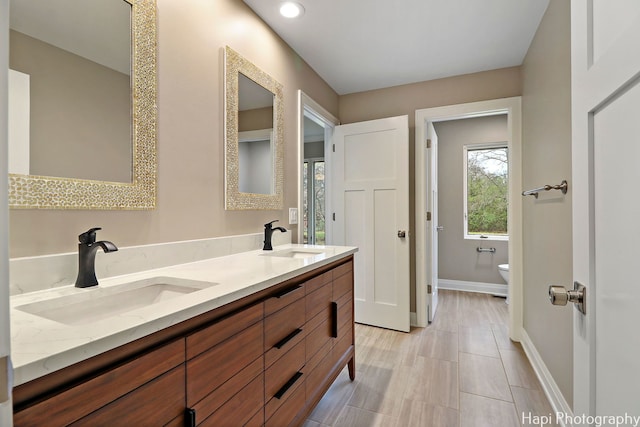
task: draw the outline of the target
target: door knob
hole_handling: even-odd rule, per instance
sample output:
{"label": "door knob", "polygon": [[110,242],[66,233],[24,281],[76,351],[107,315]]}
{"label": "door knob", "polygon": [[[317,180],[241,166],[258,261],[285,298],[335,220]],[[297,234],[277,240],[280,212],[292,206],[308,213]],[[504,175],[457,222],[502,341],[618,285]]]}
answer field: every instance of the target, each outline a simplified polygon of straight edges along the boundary
{"label": "door knob", "polygon": [[397,233],[398,238],[405,238],[406,236],[406,231],[402,230],[399,230]]}
{"label": "door knob", "polygon": [[549,285],[549,296],[550,302],[554,305],[566,306],[569,301],[577,305],[576,306],[581,313],[586,314],[586,287],[578,282],[574,282],[574,289],[567,291],[563,286],[553,285]]}

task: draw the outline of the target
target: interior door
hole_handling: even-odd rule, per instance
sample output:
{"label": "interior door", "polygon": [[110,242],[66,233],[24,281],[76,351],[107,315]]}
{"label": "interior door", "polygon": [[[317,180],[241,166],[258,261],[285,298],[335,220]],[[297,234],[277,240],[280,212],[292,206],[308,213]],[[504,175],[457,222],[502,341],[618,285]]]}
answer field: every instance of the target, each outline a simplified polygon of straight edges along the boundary
{"label": "interior door", "polygon": [[571,2],[572,60],[572,141],[573,163],[573,260],[574,280],[586,286],[586,315],[574,310],[574,415],[640,415],[637,386],[640,382],[640,345],[637,328],[640,323],[640,288],[637,277],[637,246],[640,239],[640,199],[637,194],[640,177],[640,145],[638,141],[640,130],[640,2],[633,0],[616,0],[596,1],[575,0]]}
{"label": "interior door", "polygon": [[433,321],[436,312],[438,300],[438,233],[441,229],[438,222],[438,165],[437,156],[438,138],[432,121],[427,123],[427,137],[429,142],[427,152],[428,177],[427,182],[427,208],[431,215],[431,221],[428,221],[427,244],[431,256],[428,257],[427,275],[429,280],[427,290],[432,290],[427,295],[427,302],[428,306],[427,311],[429,324]]}
{"label": "interior door", "polygon": [[335,214],[333,244],[359,246],[359,251],[355,257],[355,322],[408,332],[410,328],[409,250],[408,116],[401,116],[339,126],[335,128],[334,138],[335,150],[333,154],[333,205]]}

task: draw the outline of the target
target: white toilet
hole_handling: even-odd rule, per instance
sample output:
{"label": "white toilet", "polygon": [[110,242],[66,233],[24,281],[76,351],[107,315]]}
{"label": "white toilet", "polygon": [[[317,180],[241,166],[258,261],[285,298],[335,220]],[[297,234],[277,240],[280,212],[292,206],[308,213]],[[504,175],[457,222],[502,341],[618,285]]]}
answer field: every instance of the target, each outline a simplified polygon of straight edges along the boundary
{"label": "white toilet", "polygon": [[506,302],[508,305],[509,301],[509,285],[508,287],[509,281],[509,264],[499,264],[498,267],[499,272],[502,277],[507,284],[507,295]]}

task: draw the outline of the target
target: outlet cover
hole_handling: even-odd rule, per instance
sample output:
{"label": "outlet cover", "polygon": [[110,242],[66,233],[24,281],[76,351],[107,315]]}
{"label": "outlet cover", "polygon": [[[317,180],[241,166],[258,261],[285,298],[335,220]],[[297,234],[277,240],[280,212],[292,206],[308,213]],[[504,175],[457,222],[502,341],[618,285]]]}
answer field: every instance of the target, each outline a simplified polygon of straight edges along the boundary
{"label": "outlet cover", "polygon": [[289,208],[289,224],[292,225],[298,224],[298,209],[296,208]]}

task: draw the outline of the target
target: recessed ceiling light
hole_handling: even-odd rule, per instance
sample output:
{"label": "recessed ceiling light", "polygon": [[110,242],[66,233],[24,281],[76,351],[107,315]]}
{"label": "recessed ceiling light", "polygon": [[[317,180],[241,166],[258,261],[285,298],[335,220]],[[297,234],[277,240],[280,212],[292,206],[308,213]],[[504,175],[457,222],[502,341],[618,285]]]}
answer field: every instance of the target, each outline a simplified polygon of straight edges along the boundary
{"label": "recessed ceiling light", "polygon": [[289,1],[281,4],[280,9],[280,14],[285,17],[290,18],[295,18],[300,16],[304,14],[304,7],[300,4],[296,2]]}

